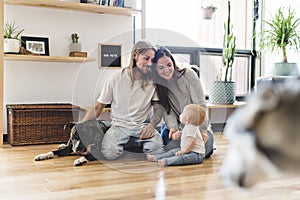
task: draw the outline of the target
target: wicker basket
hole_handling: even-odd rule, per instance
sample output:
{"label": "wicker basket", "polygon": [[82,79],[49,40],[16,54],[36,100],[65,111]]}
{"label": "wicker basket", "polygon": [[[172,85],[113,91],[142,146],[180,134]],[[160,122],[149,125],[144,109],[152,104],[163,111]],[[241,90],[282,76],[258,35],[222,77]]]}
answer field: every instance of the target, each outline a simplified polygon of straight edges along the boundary
{"label": "wicker basket", "polygon": [[7,118],[8,140],[11,145],[45,144],[67,142],[69,138],[70,134],[70,130],[63,130],[64,125],[68,122],[77,121],[80,108],[71,104],[15,104],[13,105],[6,105],[7,111]]}

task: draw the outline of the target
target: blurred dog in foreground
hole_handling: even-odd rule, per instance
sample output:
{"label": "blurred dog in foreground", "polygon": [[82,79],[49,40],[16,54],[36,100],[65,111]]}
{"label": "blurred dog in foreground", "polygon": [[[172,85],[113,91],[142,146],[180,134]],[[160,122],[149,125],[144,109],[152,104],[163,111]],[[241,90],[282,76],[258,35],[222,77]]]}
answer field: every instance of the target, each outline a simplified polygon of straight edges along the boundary
{"label": "blurred dog in foreground", "polygon": [[286,82],[263,88],[262,90],[253,95],[247,100],[247,104],[243,107],[239,108],[230,118],[225,126],[224,133],[229,143],[229,148],[226,157],[221,167],[220,174],[223,181],[228,185],[237,185],[241,187],[250,187],[271,173],[284,172],[300,173],[300,80],[295,78]]}

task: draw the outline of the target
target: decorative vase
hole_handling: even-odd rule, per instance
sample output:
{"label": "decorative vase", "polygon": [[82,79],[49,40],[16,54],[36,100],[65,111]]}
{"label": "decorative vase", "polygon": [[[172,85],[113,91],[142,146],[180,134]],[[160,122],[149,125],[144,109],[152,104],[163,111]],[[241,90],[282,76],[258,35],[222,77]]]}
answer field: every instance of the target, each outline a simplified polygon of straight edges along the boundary
{"label": "decorative vase", "polygon": [[214,16],[215,11],[213,11],[208,7],[204,8],[202,8],[202,18],[204,19],[211,20]]}
{"label": "decorative vase", "polygon": [[4,41],[4,53],[19,53],[20,49],[20,41],[17,39],[5,38]]}
{"label": "decorative vase", "polygon": [[211,86],[209,98],[209,102],[217,104],[233,104],[235,101],[235,82],[213,81]]}
{"label": "decorative vase", "polygon": [[274,63],[273,67],[272,65],[271,74],[273,76],[299,76],[299,72],[298,68],[297,63],[294,63],[282,62],[280,63]]}
{"label": "decorative vase", "polygon": [[70,52],[81,52],[82,51],[81,47],[81,43],[71,43],[70,46]]}

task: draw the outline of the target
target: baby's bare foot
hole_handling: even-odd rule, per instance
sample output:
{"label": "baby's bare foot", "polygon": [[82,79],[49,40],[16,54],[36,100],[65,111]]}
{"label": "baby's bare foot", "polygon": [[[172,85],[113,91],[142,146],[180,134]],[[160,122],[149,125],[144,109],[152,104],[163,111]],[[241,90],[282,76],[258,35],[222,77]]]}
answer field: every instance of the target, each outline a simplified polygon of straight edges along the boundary
{"label": "baby's bare foot", "polygon": [[155,156],[153,155],[147,154],[146,157],[147,160],[150,161],[154,162],[155,160]]}
{"label": "baby's bare foot", "polygon": [[162,160],[158,160],[158,164],[160,167],[164,167],[165,166],[164,161],[164,159],[160,159]]}

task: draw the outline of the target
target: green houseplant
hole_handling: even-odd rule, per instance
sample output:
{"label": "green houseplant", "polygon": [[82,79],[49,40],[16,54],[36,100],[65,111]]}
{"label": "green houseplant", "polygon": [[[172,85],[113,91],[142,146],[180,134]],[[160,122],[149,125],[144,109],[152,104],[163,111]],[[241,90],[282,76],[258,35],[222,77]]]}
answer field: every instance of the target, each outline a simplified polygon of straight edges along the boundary
{"label": "green houseplant", "polygon": [[4,25],[4,53],[18,53],[20,49],[20,36],[24,29],[19,29],[19,27],[15,25],[15,22],[10,22],[6,21]]}
{"label": "green houseplant", "polygon": [[236,52],[236,37],[233,33],[233,26],[231,25],[230,8],[230,0],[228,0],[228,16],[227,20],[224,24],[223,48],[222,55],[222,61],[223,65],[220,71],[220,73],[217,77],[217,81],[212,82],[210,97],[209,98],[211,103],[219,103],[230,104],[235,102],[235,82],[232,81],[232,73],[233,73],[232,69]]}
{"label": "green houseplant", "polygon": [[71,33],[71,38],[73,43],[78,43],[79,37],[77,33],[73,33],[72,35]]}
{"label": "green houseplant", "polygon": [[70,50],[71,54],[73,52],[81,52],[81,43],[78,42],[79,38],[78,34],[76,33],[72,33],[71,36],[72,43],[70,45]]}
{"label": "green houseplant", "polygon": [[280,7],[276,12],[274,16],[268,21],[268,20],[263,21],[266,27],[261,33],[261,39],[260,46],[262,50],[268,50],[272,53],[281,51],[282,55],[282,62],[278,63],[275,63],[271,72],[272,75],[283,75],[281,76],[290,75],[299,75],[298,67],[296,63],[289,63],[287,57],[287,49],[289,48],[298,52],[299,47],[300,43],[300,36],[297,30],[299,26],[300,22],[300,18],[295,18],[296,12],[289,7]]}

